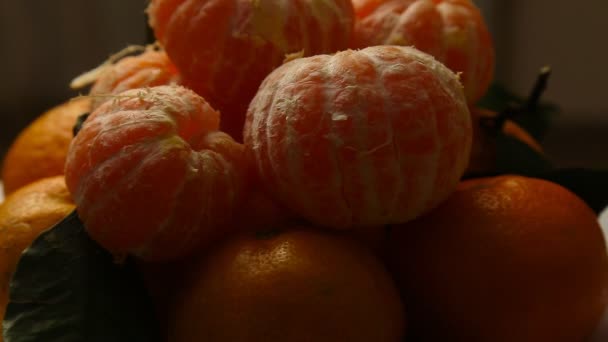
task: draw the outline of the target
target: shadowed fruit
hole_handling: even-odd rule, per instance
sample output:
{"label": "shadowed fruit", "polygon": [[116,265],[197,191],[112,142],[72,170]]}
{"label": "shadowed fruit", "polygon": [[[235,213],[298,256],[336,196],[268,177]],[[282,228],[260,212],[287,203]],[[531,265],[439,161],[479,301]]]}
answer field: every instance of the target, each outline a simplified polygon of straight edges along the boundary
{"label": "shadowed fruit", "polygon": [[365,226],[361,227],[355,227],[348,232],[354,237],[354,238],[370,248],[371,251],[382,260],[384,261],[386,256],[386,246],[387,240],[390,236],[388,226]]}
{"label": "shadowed fruit", "polygon": [[490,33],[478,8],[469,0],[353,0],[356,17],[353,35],[353,48],[361,48],[377,45],[397,45],[412,46],[432,55],[456,73],[461,73],[461,77],[469,103],[474,103],[485,94],[493,77],[495,60],[495,53]]}
{"label": "shadowed fruit", "polygon": [[4,187],[4,193],[8,194],[29,183],[42,178],[63,174],[63,169],[69,145],[72,138],[72,129],[78,116],[89,111],[91,103],[89,99],[83,98],[76,98],[65,102],[47,111],[21,131],[8,150],[2,165],[2,180]]}
{"label": "shadowed fruit", "polygon": [[140,260],[137,264],[137,268],[142,277],[144,284],[153,304],[155,311],[161,336],[158,342],[170,342],[167,340],[168,328],[168,322],[171,314],[170,309],[175,299],[187,273],[188,268],[196,261],[197,257],[190,257],[168,262],[143,262]]}
{"label": "shadowed fruit", "polygon": [[156,50],[152,48],[148,48],[141,55],[125,57],[103,71],[93,85],[89,93],[93,96],[92,110],[96,109],[102,103],[109,99],[114,98],[111,96],[107,97],[103,95],[114,95],[130,89],[149,87],[179,83],[180,77],[176,68],[163,50]]}
{"label": "shadowed fruit", "polygon": [[276,200],[257,187],[248,191],[242,203],[237,210],[239,214],[234,216],[230,224],[234,225],[236,230],[254,231],[281,228],[298,218],[289,210],[285,208]]}
{"label": "shadowed fruit", "polygon": [[275,193],[282,203],[298,214],[319,225],[340,228],[356,226],[370,226],[406,222],[433,208],[452,192],[468,163],[472,136],[470,115],[462,89],[455,74],[429,55],[409,47],[393,46],[379,46],[356,51],[349,50],[332,55],[321,55],[297,59],[283,65],[267,77],[250,105],[244,132],[246,148],[267,190]]}
{"label": "shadowed fruit", "polygon": [[232,215],[243,184],[243,146],[235,142],[227,134],[218,131],[219,114],[208,105],[205,100],[182,86],[159,86],[150,88],[129,90],[104,103],[90,115],[71,144],[65,170],[67,185],[78,207],[78,212],[92,238],[117,256],[130,253],[148,261],[172,259],[187,254],[224,234],[225,224]]}
{"label": "shadowed fruit", "polygon": [[[0,206],[0,322],[3,318],[8,302],[10,278],[15,271],[22,252],[37,238],[39,234],[56,224],[73,211],[75,207],[70,198],[63,176],[55,176],[37,180],[11,193]],[[0,333],[0,342],[4,339]]]}
{"label": "shadowed fruit", "polygon": [[430,214],[408,224],[394,227],[390,241],[390,257],[393,274],[399,285],[407,309],[411,330],[420,341],[523,341],[584,341],[593,331],[608,301],[608,263],[604,239],[596,217],[583,201],[561,186],[543,180],[506,175],[498,177],[464,181],[450,198]]}
{"label": "shadowed fruit", "polygon": [[193,266],[180,289],[170,320],[169,341],[176,342],[214,341],[251,342],[306,341],[397,342],[403,337],[405,320],[398,294],[386,270],[367,248],[347,236],[308,227],[304,229],[289,229],[272,233],[247,233],[230,238]]}
{"label": "shadowed fruit", "polygon": [[[473,128],[473,141],[470,162],[466,172],[468,174],[481,174],[494,172],[496,170],[497,152],[497,141],[498,128],[504,134],[520,141],[526,144],[534,151],[543,155],[543,150],[539,142],[534,139],[528,132],[512,120],[507,119],[503,122],[499,123],[499,115],[498,113],[480,108],[470,108],[472,118]],[[486,127],[483,121],[491,120],[501,127]]]}
{"label": "shadowed fruit", "polygon": [[332,53],[346,48],[350,39],[353,23],[353,8],[350,0],[268,0],[246,1],[218,0],[152,0],[147,11],[156,37],[163,46],[184,77],[186,85],[208,100],[211,105],[222,113],[221,129],[241,141],[244,118],[249,103],[263,79],[289,56],[300,54],[306,56],[324,53]]}

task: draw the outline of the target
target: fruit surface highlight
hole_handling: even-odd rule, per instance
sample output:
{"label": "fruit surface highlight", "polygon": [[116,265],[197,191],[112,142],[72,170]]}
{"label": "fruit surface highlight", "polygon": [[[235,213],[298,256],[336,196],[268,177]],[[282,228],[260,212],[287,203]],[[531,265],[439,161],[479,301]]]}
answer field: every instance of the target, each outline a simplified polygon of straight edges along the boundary
{"label": "fruit surface highlight", "polygon": [[497,177],[464,181],[449,199],[428,215],[405,225],[393,227],[389,245],[391,270],[400,288],[408,313],[411,330],[419,341],[583,341],[593,332],[608,302],[608,261],[604,239],[595,214],[581,199],[557,184],[538,179],[506,175]]}
{"label": "fruit surface highlight", "polygon": [[4,193],[8,194],[29,183],[39,179],[63,174],[64,165],[69,146],[72,139],[72,129],[79,115],[86,113],[90,110],[91,102],[88,98],[75,98],[52,108],[41,115],[21,131],[10,147],[3,161],[1,179],[3,183]]}
{"label": "fruit surface highlight", "polygon": [[404,333],[405,318],[396,289],[384,267],[365,246],[344,235],[308,227],[295,227],[272,232],[246,233],[231,237],[193,265],[178,293],[169,327],[169,341],[178,342],[212,341],[252,342],[285,341],[332,341],[391,342],[400,341]]}

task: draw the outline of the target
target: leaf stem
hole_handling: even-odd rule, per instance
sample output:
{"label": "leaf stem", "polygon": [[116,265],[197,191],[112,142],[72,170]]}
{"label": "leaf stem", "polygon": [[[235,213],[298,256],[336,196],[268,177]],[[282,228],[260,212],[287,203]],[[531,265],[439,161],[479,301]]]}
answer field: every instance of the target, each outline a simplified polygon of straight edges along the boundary
{"label": "leaf stem", "polygon": [[534,112],[537,108],[541,97],[547,87],[548,80],[552,70],[550,66],[545,66],[540,69],[534,85],[524,103],[509,102],[503,110],[498,113],[492,126],[496,129],[501,130],[504,124],[508,119],[512,119],[526,113]]}
{"label": "leaf stem", "polygon": [[546,89],[547,87],[548,80],[551,74],[552,70],[550,66],[543,66],[540,70],[536,80],[535,84],[530,93],[526,102],[525,109],[529,111],[535,110],[538,105],[540,98]]}

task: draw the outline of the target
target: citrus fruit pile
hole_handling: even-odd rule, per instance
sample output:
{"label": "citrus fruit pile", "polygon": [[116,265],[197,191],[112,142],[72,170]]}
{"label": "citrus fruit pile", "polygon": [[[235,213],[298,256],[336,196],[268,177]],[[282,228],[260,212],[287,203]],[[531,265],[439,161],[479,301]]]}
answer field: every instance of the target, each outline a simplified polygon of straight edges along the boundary
{"label": "citrus fruit pile", "polygon": [[[493,79],[494,47],[482,15],[470,0],[152,0],[146,10],[157,41],[138,54],[116,59],[87,75],[93,83],[88,95],[65,103],[39,118],[18,137],[4,161],[2,173],[7,199],[0,207],[2,274],[14,273],[18,255],[44,229],[49,228],[75,207],[90,237],[120,261],[136,258],[155,306],[165,341],[581,341],[592,334],[608,302],[608,256],[596,215],[578,196],[550,181],[513,175],[464,179],[465,172],[492,171],[495,142],[479,124],[495,114],[477,106]],[[518,125],[508,121],[502,129],[542,153],[542,147]]]}

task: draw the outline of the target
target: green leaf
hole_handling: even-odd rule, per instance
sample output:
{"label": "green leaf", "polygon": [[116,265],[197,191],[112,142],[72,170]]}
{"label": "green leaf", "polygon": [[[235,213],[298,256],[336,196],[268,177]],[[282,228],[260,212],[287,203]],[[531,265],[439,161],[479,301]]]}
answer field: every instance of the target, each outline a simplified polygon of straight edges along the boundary
{"label": "green leaf", "polygon": [[477,105],[480,107],[492,110],[498,112],[505,110],[510,103],[522,105],[526,101],[523,97],[515,95],[514,93],[510,91],[504,86],[498,83],[493,83],[490,87],[484,96],[478,101]]}
{"label": "green leaf", "polygon": [[535,175],[540,178],[559,184],[568,189],[577,195],[583,200],[598,214],[608,206],[608,170],[593,170],[581,168],[567,168],[563,169],[557,169]]}
{"label": "green leaf", "polygon": [[153,306],[141,279],[131,262],[120,265],[116,264],[111,255],[89,238],[75,211],[51,229],[40,235],[29,248],[24,251],[10,284],[10,297],[3,325],[4,342],[81,342],[160,341],[160,335],[154,313]]}
{"label": "green leaf", "polygon": [[534,108],[530,110],[528,109],[524,110],[527,100],[522,96],[516,95],[501,84],[496,83],[491,86],[485,96],[476,104],[480,107],[492,110],[496,112],[502,112],[508,109],[510,106],[521,109],[521,113],[511,119],[520,125],[534,137],[537,141],[542,141],[550,127],[553,120],[558,115],[560,111],[558,106],[554,104],[542,101]]}
{"label": "green leaf", "polygon": [[495,131],[495,153],[494,164],[492,169],[482,173],[468,173],[462,179],[467,179],[485,177],[489,177],[507,174],[515,174],[525,176],[534,176],[538,174],[550,171],[554,169],[552,162],[544,155],[535,150],[525,143],[501,131]]}
{"label": "green leaf", "polygon": [[502,132],[497,132],[496,141],[496,172],[502,174],[514,173],[522,175],[531,175],[552,170],[553,166],[546,156],[538,152],[523,142],[511,136],[505,134]]}

